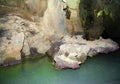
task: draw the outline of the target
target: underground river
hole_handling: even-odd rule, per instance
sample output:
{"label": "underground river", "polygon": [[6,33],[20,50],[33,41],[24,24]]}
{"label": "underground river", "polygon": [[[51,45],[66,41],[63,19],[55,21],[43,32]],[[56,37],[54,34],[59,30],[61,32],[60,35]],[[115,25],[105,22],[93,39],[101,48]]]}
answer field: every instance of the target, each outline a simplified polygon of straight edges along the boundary
{"label": "underground river", "polygon": [[85,62],[85,63],[82,64],[80,68],[75,70],[69,69],[58,70],[53,67],[52,64],[47,57],[39,59],[26,60],[21,63],[14,66],[6,67],[0,67],[0,84],[120,84],[120,50],[109,54],[100,54],[92,58],[88,58]]}

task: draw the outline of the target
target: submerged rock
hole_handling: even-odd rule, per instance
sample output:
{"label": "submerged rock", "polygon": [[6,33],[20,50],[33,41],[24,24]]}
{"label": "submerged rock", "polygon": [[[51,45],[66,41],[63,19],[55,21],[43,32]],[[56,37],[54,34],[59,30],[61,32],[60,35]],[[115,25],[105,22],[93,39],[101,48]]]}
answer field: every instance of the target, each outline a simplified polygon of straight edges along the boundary
{"label": "submerged rock", "polygon": [[93,57],[94,56],[99,53],[107,53],[112,52],[118,49],[119,49],[119,48],[118,44],[110,39],[103,39],[102,37],[97,40],[93,41],[88,41],[83,39],[82,36],[78,35],[79,36],[75,36],[69,37],[71,36],[66,36],[60,41],[64,44],[59,45],[59,50],[55,52],[53,57],[55,62],[55,65],[61,68],[71,68],[76,69],[74,68],[79,68],[79,65],[84,62],[87,58],[87,56]]}

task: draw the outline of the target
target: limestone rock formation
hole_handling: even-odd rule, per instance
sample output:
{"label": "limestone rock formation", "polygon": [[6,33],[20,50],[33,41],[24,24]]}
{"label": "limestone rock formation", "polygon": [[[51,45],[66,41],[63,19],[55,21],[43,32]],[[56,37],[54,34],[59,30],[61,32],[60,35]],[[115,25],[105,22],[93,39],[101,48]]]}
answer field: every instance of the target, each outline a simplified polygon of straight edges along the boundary
{"label": "limestone rock formation", "polygon": [[[118,45],[114,42],[110,40],[99,39],[99,40],[92,41],[88,41],[84,40],[81,36],[73,36],[74,34],[87,33],[89,40],[93,40],[99,38],[101,34],[102,34],[104,30],[103,23],[103,17],[98,18],[96,15],[102,7],[102,5],[101,4],[97,5],[93,2],[96,0],[89,0],[89,4],[84,0],[0,0],[0,65],[5,65],[5,66],[14,64],[19,62],[20,61],[22,56],[27,57],[34,56],[32,57],[39,56],[44,56],[47,52],[50,56],[54,56],[54,59],[56,63],[56,65],[62,68],[78,68],[80,63],[81,64],[86,60],[87,56],[92,56],[98,53],[106,53],[118,49]],[[67,36],[65,36],[69,34],[70,34],[74,37]],[[91,13],[86,15],[86,11]],[[99,8],[95,11],[94,8]],[[85,26],[82,24],[86,22]],[[102,0],[97,1],[100,2],[104,0]],[[83,15],[83,18],[79,17]]]}
{"label": "limestone rock formation", "polygon": [[17,13],[21,13],[23,14],[18,14],[21,16],[27,19],[28,19],[32,18],[29,16],[34,15],[36,15],[42,17],[44,15],[44,11],[45,12],[47,8],[48,0],[0,0],[0,6],[1,8],[0,9],[4,10],[0,12],[3,13],[4,11],[4,14],[9,12],[13,12],[14,11],[15,13],[19,12]]}
{"label": "limestone rock formation", "polygon": [[[31,14],[32,15],[28,18],[33,18],[33,20],[30,20],[26,18],[23,18],[27,16],[25,16],[21,17],[20,13],[13,14],[12,12],[9,13],[5,16],[1,18],[0,19],[0,33],[1,31],[0,38],[0,64],[4,64],[9,65],[13,64],[10,62],[13,62],[17,60],[21,60],[21,56],[29,57],[30,56],[44,56],[50,47],[52,41],[56,41],[65,35],[67,35],[64,12],[62,8],[61,2],[59,0],[45,0],[46,1],[47,1],[47,7],[45,11],[44,9],[44,14],[41,12],[43,15],[42,17],[36,14],[37,15]],[[46,3],[44,0],[36,0],[35,1],[32,6],[30,5],[30,1],[31,1],[32,4],[32,0],[28,0],[27,0],[28,2],[27,3],[31,6],[28,6],[33,8],[29,9],[31,10],[39,6],[34,4],[38,4],[37,1],[43,1],[43,2],[40,3]],[[26,13],[23,9],[24,13]],[[36,7],[33,7],[34,5]],[[37,12],[37,9],[36,10]]]}
{"label": "limestone rock formation", "polygon": [[22,32],[18,32],[14,30],[2,30],[5,32],[2,32],[2,37],[0,39],[0,64],[4,64],[4,66],[11,65],[18,63],[21,59],[21,51],[23,46],[24,38],[24,33]]}
{"label": "limestone rock formation", "polygon": [[73,35],[76,34],[84,32],[83,31],[80,20],[79,13],[80,12],[79,7],[80,0],[73,0],[75,1],[71,0],[68,0],[64,3],[63,8],[66,13],[65,16],[66,14],[66,21],[68,32]]}
{"label": "limestone rock formation", "polygon": [[[71,69],[79,68],[79,65],[84,62],[87,58],[87,56],[93,57],[94,56],[99,53],[106,53],[106,54],[110,52],[112,52],[118,49],[119,49],[119,48],[118,44],[110,39],[104,39],[101,37],[100,39],[93,41],[87,41],[82,38],[82,36],[77,35],[79,36],[72,36],[74,37],[66,36],[62,39],[60,39],[62,40],[58,42],[62,44],[60,45],[56,45],[56,41],[55,44],[52,48],[55,48],[51,50],[55,51],[53,55],[54,61],[55,61],[55,65],[61,68],[73,68]],[[57,52],[56,50],[57,48]]]}

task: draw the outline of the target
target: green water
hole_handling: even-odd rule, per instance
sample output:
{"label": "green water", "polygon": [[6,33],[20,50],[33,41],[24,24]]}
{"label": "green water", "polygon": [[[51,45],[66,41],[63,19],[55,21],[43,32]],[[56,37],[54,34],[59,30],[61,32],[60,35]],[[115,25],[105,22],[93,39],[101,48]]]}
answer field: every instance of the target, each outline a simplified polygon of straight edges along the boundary
{"label": "green water", "polygon": [[82,64],[80,68],[76,70],[69,69],[57,70],[52,66],[47,57],[45,58],[40,59],[28,60],[20,64],[13,66],[5,68],[0,68],[0,84],[120,84],[120,51],[119,51],[106,55],[105,54],[97,55],[97,56],[93,58],[89,58],[84,64]]}

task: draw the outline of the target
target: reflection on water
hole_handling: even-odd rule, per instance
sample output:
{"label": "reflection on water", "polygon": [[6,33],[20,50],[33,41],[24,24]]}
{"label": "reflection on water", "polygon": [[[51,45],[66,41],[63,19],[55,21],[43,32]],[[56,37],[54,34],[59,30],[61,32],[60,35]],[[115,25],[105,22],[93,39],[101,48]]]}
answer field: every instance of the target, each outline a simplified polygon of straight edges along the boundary
{"label": "reflection on water", "polygon": [[101,54],[93,58],[88,58],[88,60],[83,64],[82,64],[80,68],[75,70],[70,69],[56,70],[49,61],[47,57],[46,58],[30,60],[23,61],[23,63],[10,67],[4,68],[0,68],[0,84],[120,84],[120,51],[118,51],[107,55],[105,54]]}

